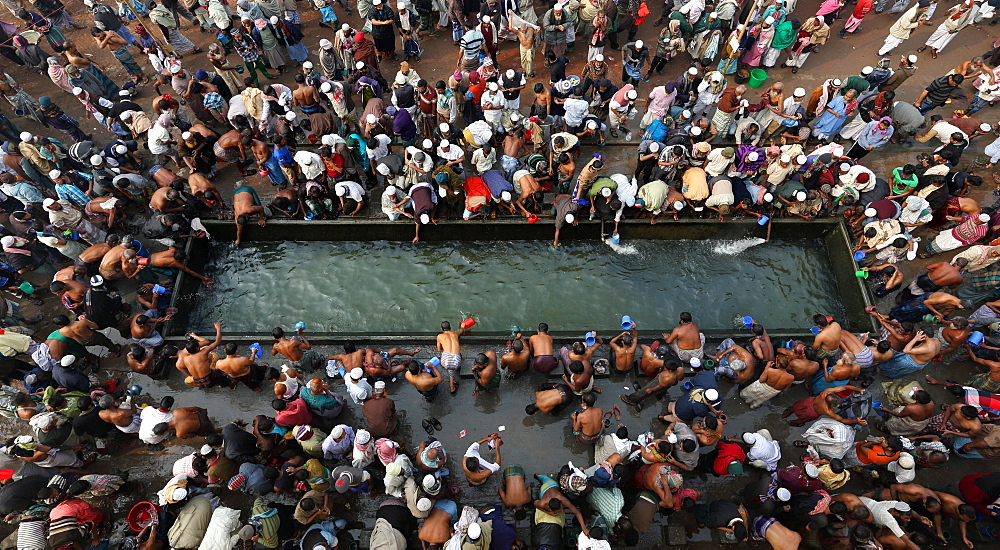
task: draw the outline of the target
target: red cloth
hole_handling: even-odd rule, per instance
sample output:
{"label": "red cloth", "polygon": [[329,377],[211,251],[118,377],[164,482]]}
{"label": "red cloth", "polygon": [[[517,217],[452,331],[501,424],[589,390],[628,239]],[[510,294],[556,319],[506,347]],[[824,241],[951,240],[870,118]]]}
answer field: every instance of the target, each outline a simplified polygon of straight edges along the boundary
{"label": "red cloth", "polygon": [[725,442],[720,440],[716,446],[718,453],[716,458],[712,466],[714,473],[719,476],[729,475],[728,469],[728,465],[735,460],[743,464],[746,460],[746,454],[740,446],[736,444]]}
{"label": "red cloth", "polygon": [[486,185],[482,178],[473,176],[467,178],[463,186],[467,196],[479,197],[479,196],[488,198],[492,197],[489,187]]}
{"label": "red cloth", "polygon": [[986,507],[996,500],[983,490],[977,483],[978,479],[997,474],[989,472],[969,475],[961,479],[959,483],[959,490],[963,499],[981,513],[988,517],[993,514]]}
{"label": "red cloth", "polygon": [[865,17],[872,9],[873,0],[859,0],[851,16],[857,19],[861,19]]}
{"label": "red cloth", "polygon": [[89,523],[96,524],[103,522],[104,518],[104,513],[96,509],[84,501],[78,498],[70,498],[55,506],[50,512],[50,520],[54,520],[65,517],[72,517],[76,518],[79,524]]}
{"label": "red cloth", "polygon": [[280,426],[286,427],[299,426],[305,426],[311,424],[312,416],[307,405],[300,397],[295,400],[288,402],[285,409],[276,413],[275,418],[275,423]]}
{"label": "red cloth", "polygon": [[806,397],[795,402],[791,407],[793,412],[796,416],[797,421],[806,422],[817,419],[820,415],[815,411],[814,404],[814,397]]}

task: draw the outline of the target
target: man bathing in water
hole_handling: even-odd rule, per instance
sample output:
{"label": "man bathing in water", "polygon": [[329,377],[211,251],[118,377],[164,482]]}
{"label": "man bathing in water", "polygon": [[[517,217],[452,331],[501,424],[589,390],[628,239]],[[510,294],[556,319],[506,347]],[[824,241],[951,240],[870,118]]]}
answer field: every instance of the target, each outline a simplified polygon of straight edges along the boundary
{"label": "man bathing in water", "polygon": [[816,334],[812,346],[816,353],[818,359],[828,358],[833,362],[837,361],[840,357],[841,351],[840,347],[841,343],[842,331],[841,325],[831,318],[821,314],[816,314],[813,318],[814,323],[820,328],[820,332]]}
{"label": "man bathing in water", "polygon": [[386,352],[372,348],[357,349],[355,342],[348,342],[343,345],[345,353],[327,356],[329,361],[338,361],[347,373],[356,368],[362,368],[371,376],[375,378],[392,377],[406,370],[406,362],[393,366],[391,360],[398,355],[415,356],[422,348],[417,348],[411,352],[398,348],[392,348]]}
{"label": "man bathing in water", "polygon": [[519,374],[527,370],[530,362],[531,354],[530,346],[520,333],[517,333],[511,345],[511,351],[503,355],[501,359],[501,367],[506,369],[515,374]]}
{"label": "man bathing in water", "polygon": [[538,412],[545,414],[556,414],[560,412],[573,401],[574,393],[563,381],[557,382],[546,382],[540,385],[539,388],[535,393],[535,401],[525,407],[525,411],[528,415],[532,415]]}
{"label": "man bathing in water", "polygon": [[691,358],[696,358],[700,359],[705,355],[703,350],[705,339],[704,334],[700,333],[698,325],[694,323],[691,313],[687,312],[682,312],[679,317],[679,325],[672,330],[669,334],[664,333],[663,338],[680,360],[685,363],[689,363]]}
{"label": "man bathing in water", "polygon": [[548,335],[549,327],[545,322],[538,325],[537,333],[529,338],[529,347],[532,353],[532,365],[534,370],[542,374],[547,374],[558,366],[558,361],[553,354],[554,348],[552,337]]}
{"label": "man bathing in water", "polygon": [[429,402],[433,401],[438,391],[437,386],[444,381],[443,377],[435,366],[430,362],[423,365],[414,360],[410,360],[406,365],[405,379],[416,388],[418,392]]}
{"label": "man bathing in water", "polygon": [[594,444],[602,437],[605,424],[604,414],[602,409],[595,406],[597,398],[596,394],[592,392],[585,393],[581,400],[581,410],[572,414],[571,417],[573,424],[573,434],[579,443]]}
{"label": "man bathing in water", "polygon": [[635,366],[635,355],[638,345],[636,325],[633,321],[631,328],[623,332],[609,341],[612,352],[610,356],[613,367],[620,372],[624,372],[631,371]]}
{"label": "man bathing in water", "polygon": [[267,213],[255,191],[252,187],[245,185],[234,189],[233,206],[237,235],[234,243],[236,247],[241,244],[244,226],[248,224],[252,216],[259,216],[258,225],[264,228],[267,218]]}
{"label": "man bathing in water", "polygon": [[252,350],[249,357],[239,356],[237,343],[230,342],[225,347],[226,357],[216,362],[216,368],[229,376],[233,381],[233,388],[241,381],[249,388],[256,392],[261,392],[261,384],[265,376],[267,368],[261,365],[255,364]]}
{"label": "man bathing in water", "polygon": [[275,342],[272,348],[272,357],[280,354],[291,362],[291,366],[301,372],[310,372],[319,368],[322,362],[322,357],[313,349],[304,335],[304,328],[296,327],[296,336],[287,339],[283,328],[277,327],[271,332]]}
{"label": "man bathing in water", "polygon": [[[685,372],[680,363],[675,359],[665,355],[665,359],[654,359],[660,363],[659,372],[653,372],[654,379],[642,388],[629,395],[621,394],[620,399],[626,404],[635,406],[638,411],[643,409],[643,400],[651,396],[657,397],[666,394],[667,390],[682,381],[685,376]],[[643,346],[645,354],[653,355],[647,346]],[[661,346],[658,350],[666,350],[666,346]]]}
{"label": "man bathing in water", "polygon": [[458,330],[453,331],[448,321],[441,322],[441,332],[437,337],[437,350],[441,352],[441,364],[447,371],[449,375],[449,379],[450,393],[454,394],[457,390],[459,385],[456,380],[462,361],[459,338],[464,333],[465,329],[460,327]]}
{"label": "man bathing in water", "polygon": [[753,367],[756,363],[756,358],[753,353],[738,345],[731,338],[727,338],[719,345],[717,354],[715,358],[717,365],[715,372],[717,378],[728,380],[737,384],[743,386],[754,377],[755,371]]}
{"label": "man bathing in water", "polygon": [[213,352],[221,341],[221,323],[215,322],[214,326],[216,332],[214,341],[206,345],[197,339],[189,339],[184,348],[179,351],[176,363],[176,368],[186,375],[185,384],[202,388],[209,388],[215,386],[229,385],[235,388],[235,382],[230,382],[223,372],[215,369],[217,357]]}

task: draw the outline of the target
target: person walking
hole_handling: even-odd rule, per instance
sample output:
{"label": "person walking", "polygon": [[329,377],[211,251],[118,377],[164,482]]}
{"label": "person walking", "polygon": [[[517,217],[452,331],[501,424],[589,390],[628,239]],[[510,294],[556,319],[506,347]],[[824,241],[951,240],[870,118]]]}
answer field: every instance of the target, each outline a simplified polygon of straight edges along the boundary
{"label": "person walking", "polygon": [[927,12],[930,5],[930,0],[919,0],[918,4],[914,6],[907,11],[892,25],[882,47],[878,51],[878,56],[883,56],[889,53],[898,46],[910,36],[914,29],[918,28],[922,21],[927,18]]}

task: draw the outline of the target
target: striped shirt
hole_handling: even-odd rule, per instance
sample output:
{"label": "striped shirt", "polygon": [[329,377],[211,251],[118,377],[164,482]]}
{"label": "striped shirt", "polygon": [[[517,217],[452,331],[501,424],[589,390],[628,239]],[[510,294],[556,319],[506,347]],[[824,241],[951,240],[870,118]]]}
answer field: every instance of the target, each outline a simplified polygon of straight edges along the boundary
{"label": "striped shirt", "polygon": [[260,56],[256,49],[255,45],[251,42],[245,39],[241,40],[237,40],[233,39],[233,44],[237,52],[244,61],[248,63],[252,63],[258,60]]}
{"label": "striped shirt", "polygon": [[72,183],[61,183],[55,185],[55,189],[59,198],[65,200],[82,207],[86,205],[90,200],[82,190]]}

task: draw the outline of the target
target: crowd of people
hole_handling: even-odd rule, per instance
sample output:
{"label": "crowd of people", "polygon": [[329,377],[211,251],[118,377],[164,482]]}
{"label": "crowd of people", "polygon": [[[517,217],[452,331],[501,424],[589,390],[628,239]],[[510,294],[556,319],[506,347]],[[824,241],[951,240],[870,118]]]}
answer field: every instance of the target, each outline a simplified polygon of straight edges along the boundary
{"label": "crowd of people", "polygon": [[[801,70],[812,52],[853,42],[863,20],[888,2],[824,0],[815,13],[787,0],[666,1],[658,19],[641,0],[575,0],[537,7],[529,0],[313,1],[306,6],[291,0],[85,2],[81,11],[57,0],[1,1],[16,23],[0,22],[0,52],[30,89],[50,88],[48,95],[32,95],[6,70],[0,89],[16,116],[2,116],[0,286],[18,300],[61,308],[43,339],[17,311],[9,311],[0,335],[0,412],[14,429],[0,446],[0,510],[19,550],[109,548],[350,548],[363,536],[371,549],[400,550],[416,537],[426,550],[504,550],[528,547],[599,549],[636,546],[657,519],[686,513],[724,542],[765,541],[773,548],[914,549],[987,540],[1000,511],[1000,473],[972,473],[947,484],[930,481],[951,462],[1000,457],[1000,208],[974,197],[1000,158],[999,126],[976,117],[1000,98],[1000,42],[980,44],[981,55],[949,68],[932,63],[951,40],[995,23],[993,3],[968,0],[937,10],[937,2],[897,0],[877,65],[833,75],[812,89],[775,81],[761,88],[760,68]],[[213,282],[187,264],[185,239],[212,239],[203,216],[233,218],[239,246],[246,226],[276,217],[315,220],[380,216],[414,222],[416,234],[441,219],[553,219],[556,235],[586,218],[609,222],[615,235],[623,218],[695,218],[843,218],[855,243],[853,262],[880,305],[867,308],[879,333],[854,334],[826,314],[815,315],[812,337],[773,343],[764,326],[747,317],[745,338],[708,343],[690,312],[661,337],[642,342],[633,322],[606,341],[595,334],[559,348],[543,322],[528,338],[517,332],[499,353],[460,343],[467,327],[442,323],[432,358],[417,360],[420,349],[360,347],[350,341],[332,356],[312,348],[303,325],[274,329],[270,362],[259,344],[246,353],[235,342],[189,334],[181,343],[163,337],[178,271],[211,286]],[[437,417],[422,418],[426,440],[405,432],[392,395],[415,391],[428,404],[460,390],[463,352],[472,357],[472,394],[496,393],[504,376],[548,376],[525,407],[526,416],[568,414],[567,428],[588,453],[549,473],[504,459],[500,432],[445,450]],[[142,484],[109,463],[127,449],[159,454],[166,444],[193,445],[149,498],[128,513],[129,535],[111,502],[138,498]],[[173,404],[212,387],[259,393],[271,406],[248,423]],[[768,430],[724,433],[737,400],[753,411],[775,399],[790,426],[807,426],[800,440],[777,441]],[[100,376],[103,361],[123,355],[129,376],[170,377],[176,368],[191,390],[154,398],[123,378]],[[868,153],[901,142],[919,151],[882,174],[864,165]],[[932,363],[973,361],[979,372],[960,382],[917,375]],[[642,379],[630,394],[602,396],[596,374],[634,375]],[[620,418],[653,408],[664,427],[635,433]],[[634,161],[623,171],[601,153],[637,137]],[[432,39],[442,30],[458,46],[455,55],[427,64]],[[896,97],[923,58],[932,68],[922,92]],[[731,496],[696,489],[708,477],[735,479],[744,489]],[[922,25],[936,25],[925,44],[889,58]],[[373,518],[348,506],[360,494],[380,500]],[[98,125],[91,135],[64,109],[68,104]],[[518,57],[505,67],[499,54],[504,40],[517,44]],[[576,46],[588,49],[579,75],[568,74]],[[461,502],[462,491],[495,503],[482,510]],[[637,39],[641,25],[661,27],[654,43]],[[121,67],[110,70],[92,53],[105,49]],[[529,541],[516,528],[531,513]],[[185,20],[207,37],[185,36]],[[355,409],[357,422],[344,423],[344,409]],[[302,30],[316,21],[316,41]],[[934,403],[937,384],[949,400]]]}

